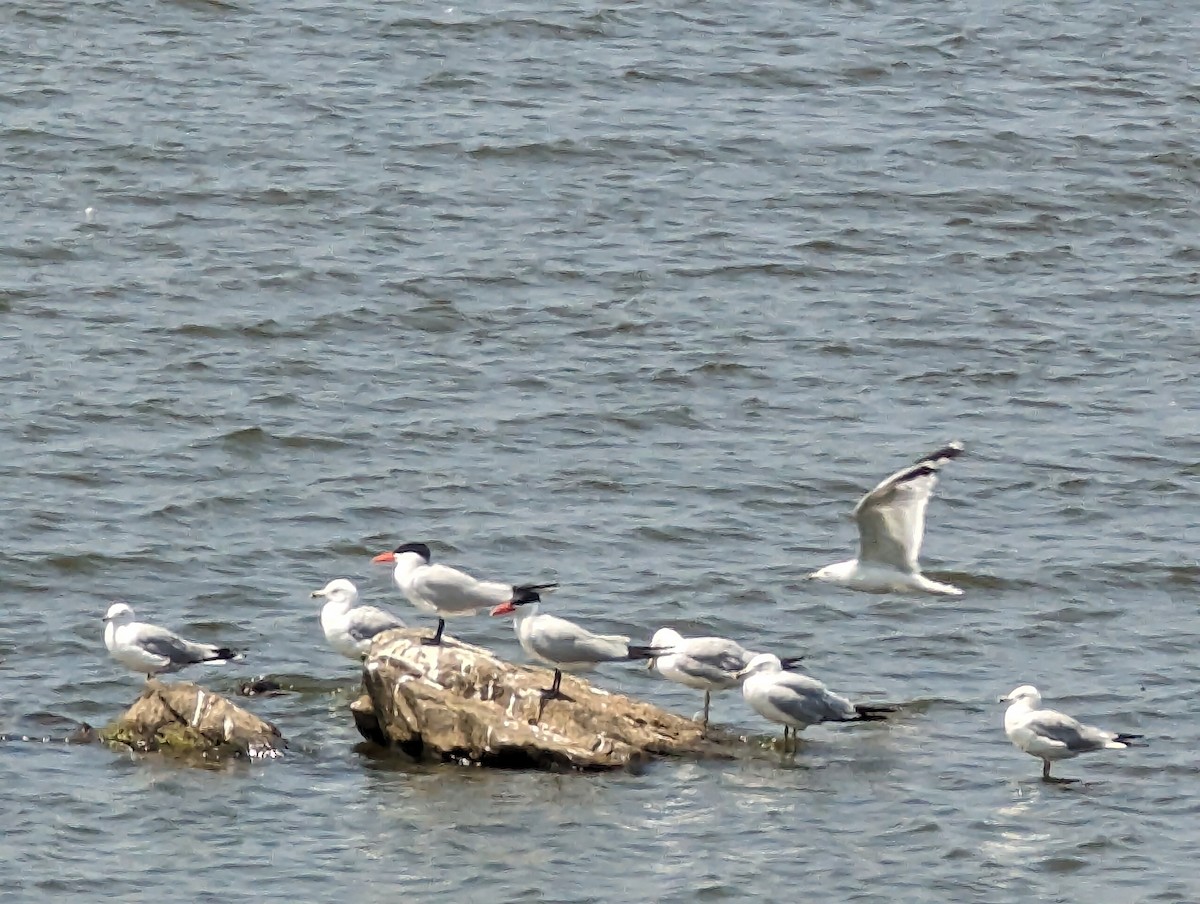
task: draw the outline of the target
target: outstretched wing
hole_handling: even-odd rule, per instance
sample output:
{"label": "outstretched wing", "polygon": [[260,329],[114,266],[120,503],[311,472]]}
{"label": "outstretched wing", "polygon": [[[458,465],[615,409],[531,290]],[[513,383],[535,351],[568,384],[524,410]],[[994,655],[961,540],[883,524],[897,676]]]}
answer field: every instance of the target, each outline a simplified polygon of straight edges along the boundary
{"label": "outstretched wing", "polygon": [[859,561],[883,564],[908,572],[917,571],[924,530],[926,509],[936,483],[938,470],[948,461],[962,454],[965,446],[957,440],[889,476],[860,500],[853,511],[860,534],[860,548]]}

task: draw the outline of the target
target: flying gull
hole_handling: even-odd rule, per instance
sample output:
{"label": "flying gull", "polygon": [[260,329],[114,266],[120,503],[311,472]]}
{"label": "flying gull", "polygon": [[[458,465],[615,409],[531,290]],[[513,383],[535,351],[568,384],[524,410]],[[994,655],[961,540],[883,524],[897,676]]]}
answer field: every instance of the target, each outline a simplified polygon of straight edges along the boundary
{"label": "flying gull", "polygon": [[920,573],[918,560],[924,532],[926,509],[941,467],[964,451],[963,443],[955,441],[888,477],[861,499],[853,510],[860,536],[859,558],[826,566],[810,574],[810,578],[869,592],[918,592],[948,595],[962,595],[961,589],[931,580]]}

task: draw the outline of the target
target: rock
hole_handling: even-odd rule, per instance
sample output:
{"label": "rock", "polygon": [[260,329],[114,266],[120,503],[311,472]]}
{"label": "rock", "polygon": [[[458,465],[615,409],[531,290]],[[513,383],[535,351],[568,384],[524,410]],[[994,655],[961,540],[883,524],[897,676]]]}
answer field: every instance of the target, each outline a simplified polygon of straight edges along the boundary
{"label": "rock", "polygon": [[543,701],[541,690],[550,686],[553,671],[506,663],[484,648],[465,644],[448,637],[440,647],[420,643],[427,630],[395,629],[378,636],[363,666],[364,695],[350,706],[359,732],[371,742],[400,750],[417,759],[479,764],[492,767],[597,770],[637,767],[653,756],[731,757],[735,749],[729,738],[703,739],[700,724],[641,701],[602,690],[574,676],[563,675],[561,690],[572,699]]}
{"label": "rock", "polygon": [[127,747],[140,752],[160,752],[203,759],[209,761],[235,757],[272,758],[281,756],[287,745],[275,726],[242,709],[219,695],[191,683],[165,683],[154,679],[146,684],[140,696],[123,715],[100,732],[100,738],[109,744]]}
{"label": "rock", "polygon": [[239,686],[237,691],[238,695],[247,697],[260,696],[279,696],[288,692],[280,682],[263,675],[259,677],[249,681],[242,682]]}

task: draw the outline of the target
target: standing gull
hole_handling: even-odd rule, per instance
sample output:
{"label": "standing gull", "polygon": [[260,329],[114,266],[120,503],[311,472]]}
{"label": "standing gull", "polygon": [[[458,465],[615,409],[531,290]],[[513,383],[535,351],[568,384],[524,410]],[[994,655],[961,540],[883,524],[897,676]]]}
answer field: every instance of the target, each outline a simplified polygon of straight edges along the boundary
{"label": "standing gull", "polygon": [[536,593],[553,590],[558,586],[556,582],[517,585],[491,581],[481,581],[459,570],[440,564],[431,564],[430,548],[424,543],[404,543],[391,552],[380,553],[371,562],[394,564],[393,579],[406,598],[418,609],[438,614],[438,626],[435,635],[422,641],[435,646],[441,643],[446,617],[470,615],[480,610],[510,602],[517,603],[539,598]]}
{"label": "standing gull", "polygon": [[503,603],[490,611],[492,616],[515,615],[514,628],[522,649],[530,656],[554,667],[553,685],[542,692],[543,700],[556,699],[571,700],[559,690],[563,671],[576,672],[589,671],[604,663],[650,659],[665,652],[648,646],[631,645],[629,637],[621,635],[601,635],[593,633],[565,619],[552,615],[538,613],[539,597],[535,591],[524,598]]}
{"label": "standing gull", "polygon": [[795,748],[795,735],[808,726],[829,721],[844,722],[882,720],[898,708],[892,705],[854,704],[845,698],[830,691],[820,681],[804,675],[784,672],[781,660],[776,655],[763,653],[755,656],[739,674],[743,678],[742,693],[747,703],[757,712],[768,720],[784,725],[783,752],[788,752],[788,728],[793,730],[793,752]]}
{"label": "standing gull", "polygon": [[1030,684],[1014,688],[1001,702],[1011,702],[1005,713],[1005,732],[1012,743],[1021,750],[1043,761],[1042,779],[1051,779],[1050,770],[1052,761],[1072,758],[1082,753],[1105,749],[1124,749],[1134,745],[1143,735],[1118,733],[1082,724],[1066,714],[1053,710],[1040,708],[1042,699],[1039,691]]}
{"label": "standing gull", "polygon": [[931,580],[920,573],[918,561],[923,538],[927,505],[937,481],[937,473],[943,465],[964,452],[963,443],[955,441],[890,476],[860,499],[853,511],[860,535],[859,558],[826,566],[810,574],[810,578],[829,582],[868,592],[916,592],[961,596],[961,589]]}
{"label": "standing gull", "polygon": [[369,648],[376,635],[393,628],[401,628],[405,625],[399,618],[386,611],[370,606],[357,606],[358,590],[352,582],[346,579],[336,579],[327,583],[322,589],[313,591],[311,597],[327,599],[321,611],[320,620],[325,637],[334,650],[350,659],[361,660]]}
{"label": "standing gull", "polygon": [[244,657],[230,649],[210,644],[190,642],[164,628],[149,624],[135,621],[133,608],[124,603],[114,603],[103,618],[106,623],[104,639],[106,646],[113,658],[128,669],[146,675],[148,680],[156,674],[175,672],[189,665],[205,662],[223,662]]}
{"label": "standing gull", "polygon": [[[742,682],[738,674],[756,655],[731,639],[719,637],[699,637],[685,638],[672,628],[662,628],[655,633],[651,641],[651,647],[669,651],[650,660],[648,666],[673,682],[704,691],[704,706],[702,724],[707,730],[712,693],[738,686]],[[781,660],[784,669],[799,662],[800,657]]]}

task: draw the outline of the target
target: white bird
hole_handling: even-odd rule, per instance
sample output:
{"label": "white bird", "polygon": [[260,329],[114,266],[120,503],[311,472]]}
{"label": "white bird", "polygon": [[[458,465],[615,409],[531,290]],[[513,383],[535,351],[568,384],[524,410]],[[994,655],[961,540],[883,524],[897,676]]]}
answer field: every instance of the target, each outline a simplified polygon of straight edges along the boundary
{"label": "white bird", "polygon": [[810,574],[810,578],[869,592],[918,592],[948,595],[962,595],[962,589],[926,578],[919,570],[919,556],[923,538],[927,505],[937,481],[937,473],[944,464],[964,452],[963,443],[955,441],[889,476],[860,499],[853,511],[860,535],[860,549],[858,558],[826,566]]}
{"label": "white bird", "polygon": [[[650,660],[648,667],[656,670],[667,679],[691,688],[703,690],[705,695],[702,724],[707,729],[712,693],[738,686],[742,681],[738,673],[747,666],[756,654],[747,650],[733,640],[720,637],[699,637],[685,638],[672,628],[660,628],[651,639],[651,647],[669,651]],[[800,657],[780,660],[784,669],[800,661]]]}
{"label": "white bird", "polygon": [[324,598],[328,600],[321,609],[320,620],[325,637],[334,650],[350,659],[361,660],[369,648],[376,635],[391,629],[404,627],[404,623],[397,617],[388,612],[372,606],[357,606],[358,590],[352,582],[346,579],[336,579],[329,582],[321,589],[311,592],[312,598]]}
{"label": "white bird", "polygon": [[224,662],[245,657],[231,649],[210,644],[191,642],[164,628],[136,621],[133,609],[125,603],[114,603],[103,618],[106,623],[104,638],[106,646],[114,660],[132,671],[145,674],[148,680],[156,674],[175,672],[189,665],[205,662]]}
{"label": "white bird", "polygon": [[753,709],[768,720],[784,725],[783,751],[787,752],[789,726],[793,731],[793,751],[796,733],[811,725],[831,721],[841,722],[882,720],[898,708],[892,705],[853,704],[847,699],[828,690],[822,682],[808,676],[785,672],[781,660],[771,653],[757,654],[740,673],[743,697]]}
{"label": "white bird", "polygon": [[556,582],[517,585],[491,581],[481,581],[459,570],[440,564],[431,564],[431,554],[428,546],[422,543],[404,543],[391,552],[380,553],[371,562],[394,564],[393,579],[406,598],[419,610],[438,614],[439,619],[435,636],[422,641],[433,646],[441,643],[446,617],[470,615],[482,609],[538,597],[536,593],[550,591],[559,587]]}
{"label": "white bird", "polygon": [[1105,749],[1124,749],[1134,745],[1143,735],[1118,733],[1082,724],[1066,714],[1051,709],[1041,709],[1042,698],[1039,691],[1031,685],[1022,685],[1001,698],[1001,702],[1010,702],[1004,721],[1006,735],[1017,748],[1043,761],[1042,779],[1050,779],[1051,762],[1058,760],[1072,758],[1082,753]]}
{"label": "white bird", "polygon": [[536,592],[531,592],[521,599],[506,602],[490,610],[492,616],[515,615],[514,628],[521,647],[530,657],[552,665],[555,671],[552,686],[542,691],[543,699],[571,699],[559,690],[563,671],[576,672],[589,671],[604,663],[650,659],[665,652],[652,647],[632,644],[628,636],[595,634],[568,620],[549,614],[538,614],[540,598]]}

